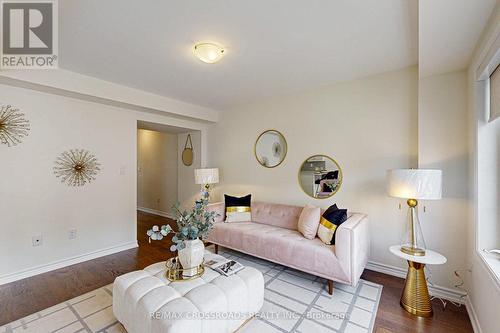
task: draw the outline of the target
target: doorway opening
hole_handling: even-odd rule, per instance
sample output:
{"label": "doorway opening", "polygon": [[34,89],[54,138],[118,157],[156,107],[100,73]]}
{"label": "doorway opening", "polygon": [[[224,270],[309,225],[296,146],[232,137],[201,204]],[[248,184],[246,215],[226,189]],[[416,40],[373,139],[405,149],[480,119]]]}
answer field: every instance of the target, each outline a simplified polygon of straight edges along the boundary
{"label": "doorway opening", "polygon": [[[184,205],[199,191],[199,186],[194,183],[194,169],[200,168],[201,131],[161,124],[138,121],[137,126],[137,238],[139,246],[147,245],[169,249],[171,245],[170,237],[166,237],[162,241],[149,243],[149,239],[146,232],[154,226],[159,226],[169,224],[175,229],[176,225],[174,220],[175,215],[172,209],[177,203]],[[187,140],[192,148],[192,162],[189,166],[184,164],[182,156]]]}

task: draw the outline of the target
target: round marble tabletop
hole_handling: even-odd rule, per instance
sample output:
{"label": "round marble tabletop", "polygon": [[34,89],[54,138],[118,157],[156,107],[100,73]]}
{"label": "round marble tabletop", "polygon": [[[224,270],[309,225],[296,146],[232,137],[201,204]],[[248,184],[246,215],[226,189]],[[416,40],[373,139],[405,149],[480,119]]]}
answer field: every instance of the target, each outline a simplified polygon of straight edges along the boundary
{"label": "round marble tabletop", "polygon": [[403,259],[414,262],[425,264],[434,265],[438,265],[446,263],[447,258],[440,254],[434,251],[426,249],[424,256],[419,256],[409,255],[405,253],[400,250],[401,245],[394,245],[389,248],[391,253]]}

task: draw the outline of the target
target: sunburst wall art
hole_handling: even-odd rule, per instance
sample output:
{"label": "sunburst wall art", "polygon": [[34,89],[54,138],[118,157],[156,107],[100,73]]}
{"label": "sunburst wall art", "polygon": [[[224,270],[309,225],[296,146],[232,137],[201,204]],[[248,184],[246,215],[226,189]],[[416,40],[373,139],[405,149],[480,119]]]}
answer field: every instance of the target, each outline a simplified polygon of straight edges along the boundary
{"label": "sunburst wall art", "polygon": [[4,144],[9,147],[14,146],[22,142],[21,139],[29,135],[30,126],[29,121],[25,119],[25,115],[19,111],[19,109],[15,108],[10,105],[6,105],[0,104],[0,144]]}
{"label": "sunburst wall art", "polygon": [[93,181],[100,170],[100,165],[94,155],[88,151],[83,149],[73,149],[64,152],[55,160],[54,173],[56,177],[61,179],[61,182],[66,184],[69,186],[82,186]]}

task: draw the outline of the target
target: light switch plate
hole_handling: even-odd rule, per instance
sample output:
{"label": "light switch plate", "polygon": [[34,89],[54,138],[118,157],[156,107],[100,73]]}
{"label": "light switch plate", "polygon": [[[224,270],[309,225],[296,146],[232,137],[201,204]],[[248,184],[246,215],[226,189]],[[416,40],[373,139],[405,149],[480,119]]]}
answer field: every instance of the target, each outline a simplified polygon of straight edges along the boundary
{"label": "light switch plate", "polygon": [[76,239],[77,237],[77,229],[70,229],[68,233],[68,239]]}

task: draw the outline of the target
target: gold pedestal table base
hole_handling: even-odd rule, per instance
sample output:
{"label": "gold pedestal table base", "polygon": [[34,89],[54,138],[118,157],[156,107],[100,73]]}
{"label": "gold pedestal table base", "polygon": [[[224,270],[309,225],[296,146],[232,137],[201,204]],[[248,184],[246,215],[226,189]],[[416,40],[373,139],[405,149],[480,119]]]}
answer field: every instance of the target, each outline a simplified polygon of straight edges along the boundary
{"label": "gold pedestal table base", "polygon": [[405,284],[402,296],[400,302],[401,305],[405,310],[414,315],[422,317],[431,317],[433,314],[426,280],[424,270],[425,264],[409,261],[408,262],[408,270]]}

